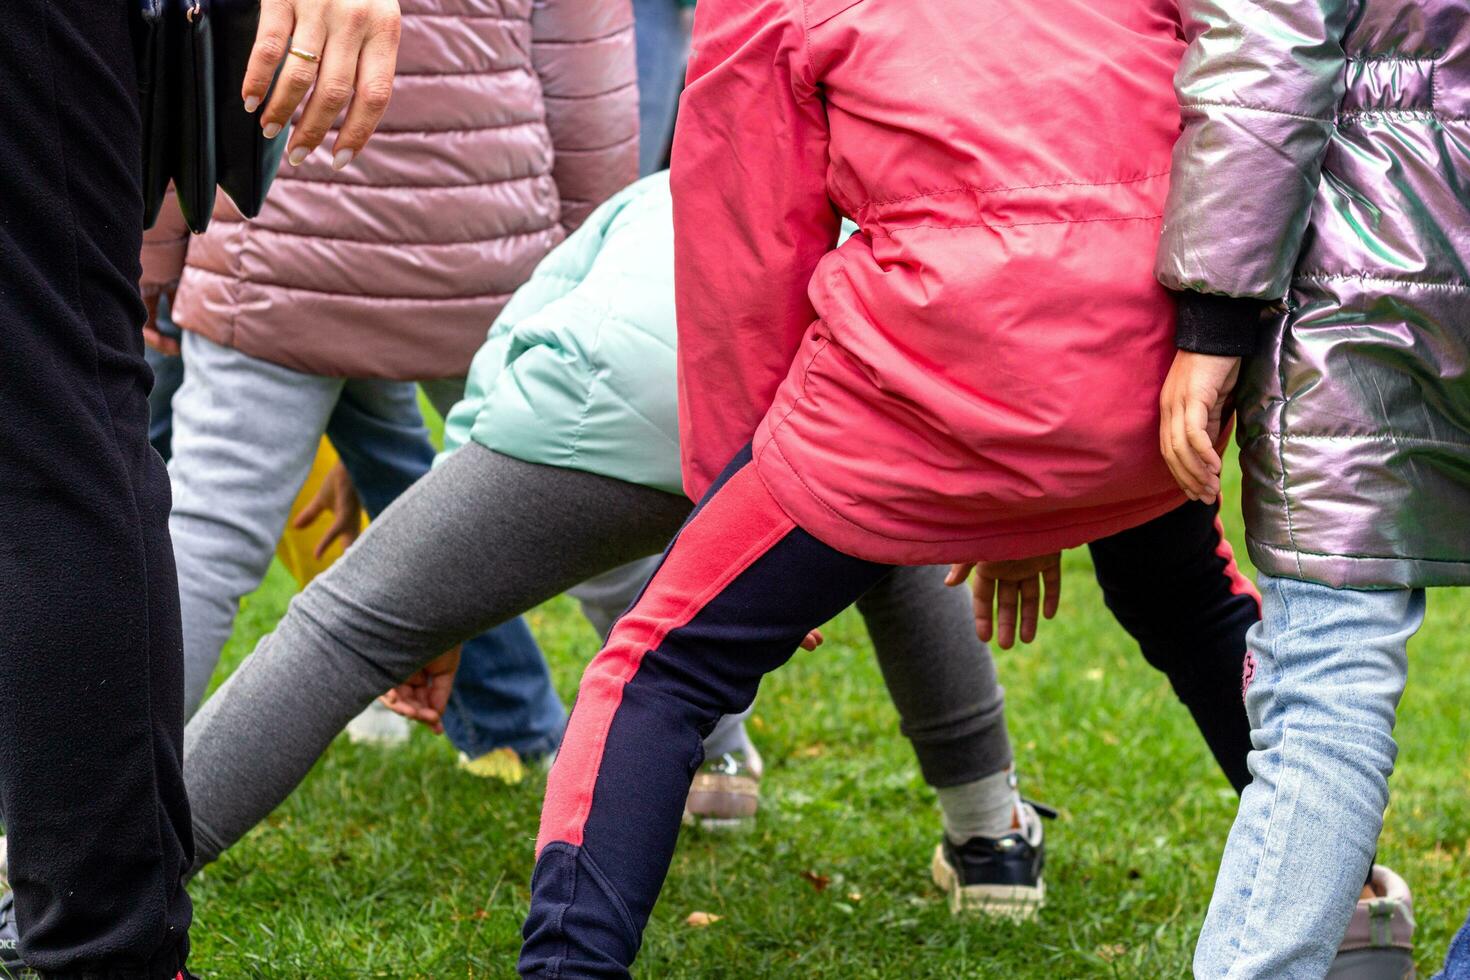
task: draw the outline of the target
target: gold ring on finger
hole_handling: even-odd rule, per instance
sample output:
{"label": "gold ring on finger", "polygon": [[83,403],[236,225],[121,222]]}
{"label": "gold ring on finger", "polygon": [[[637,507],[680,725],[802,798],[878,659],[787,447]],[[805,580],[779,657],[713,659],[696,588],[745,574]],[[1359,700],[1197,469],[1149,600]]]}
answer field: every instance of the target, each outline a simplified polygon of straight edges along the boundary
{"label": "gold ring on finger", "polygon": [[318,63],[321,55],[295,46],[288,47],[288,54],[296,56],[310,63]]}

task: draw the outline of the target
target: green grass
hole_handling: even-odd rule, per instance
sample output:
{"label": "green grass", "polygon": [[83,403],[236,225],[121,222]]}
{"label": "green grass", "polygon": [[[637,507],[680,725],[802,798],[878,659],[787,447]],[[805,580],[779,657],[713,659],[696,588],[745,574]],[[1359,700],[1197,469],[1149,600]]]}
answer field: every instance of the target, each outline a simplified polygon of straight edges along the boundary
{"label": "green grass", "polygon": [[[1030,648],[997,654],[1025,792],[1060,806],[1063,818],[1048,827],[1048,905],[1037,922],[1020,926],[952,917],[926,875],[939,813],[898,730],[860,621],[849,611],[831,625],[826,646],[768,679],[757,704],[753,730],[768,763],[757,829],[741,836],[685,833],[647,935],[638,975],[650,977],[1183,977],[1235,802],[1183,708],[1103,608],[1084,550],[1068,555],[1063,613]],[[401,751],[360,748],[338,740],[292,799],[196,882],[195,966],[209,977],[496,977],[510,975],[527,901],[542,778],[509,787],[459,773],[447,742],[420,733]],[[1431,973],[1470,905],[1467,727],[1470,681],[1461,641],[1470,625],[1470,597],[1446,590],[1432,595],[1429,622],[1412,647],[1412,678],[1399,718],[1401,753],[1380,859],[1408,877],[1416,895],[1420,968]],[[568,701],[596,638],[564,598],[529,616]],[[293,584],[278,567],[245,606],[222,669],[237,663],[283,612]],[[694,910],[723,917],[703,930],[684,924]],[[820,892],[811,877],[831,880]]]}

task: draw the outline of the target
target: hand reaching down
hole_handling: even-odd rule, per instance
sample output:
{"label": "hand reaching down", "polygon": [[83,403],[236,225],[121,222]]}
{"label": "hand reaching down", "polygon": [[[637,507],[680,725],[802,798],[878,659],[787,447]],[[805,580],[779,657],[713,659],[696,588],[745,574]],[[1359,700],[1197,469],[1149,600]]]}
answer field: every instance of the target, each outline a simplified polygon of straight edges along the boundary
{"label": "hand reaching down", "polygon": [[1219,497],[1222,461],[1215,447],[1228,414],[1227,407],[1239,376],[1241,358],[1203,354],[1180,350],[1176,356],[1161,393],[1160,449],[1173,477],[1189,499],[1213,504]]}
{"label": "hand reaching down", "polygon": [[442,734],[444,730],[442,722],[461,657],[461,647],[457,646],[431,662],[400,685],[390,690],[380,698],[381,702],[398,714],[426,725],[437,734]]}
{"label": "hand reaching down", "polygon": [[977,634],[982,641],[989,642],[994,636],[1000,648],[1009,649],[1015,644],[1018,620],[1020,642],[1029,643],[1035,639],[1040,617],[1054,619],[1059,605],[1061,582],[1060,552],[1033,558],[1008,561],[953,564],[945,581],[948,586],[959,586],[974,572],[973,593]]}
{"label": "hand reaching down", "polygon": [[300,530],[307,528],[322,514],[329,513],[334,517],[332,522],[314,549],[314,556],[319,560],[339,537],[346,548],[353,544],[362,531],[363,507],[359,496],[344,465],[339,461],[323,481],[316,495],[299,513],[292,523],[293,528]]}
{"label": "hand reaching down", "polygon": [[266,138],[274,138],[288,123],[299,106],[305,106],[291,136],[287,159],[293,166],[302,162],[327,136],[338,116],[346,109],[333,146],[333,168],[342,169],[360,153],[386,112],[392,91],[401,26],[398,0],[262,0],[259,28],[242,87],[246,112],[261,110],[260,121]]}

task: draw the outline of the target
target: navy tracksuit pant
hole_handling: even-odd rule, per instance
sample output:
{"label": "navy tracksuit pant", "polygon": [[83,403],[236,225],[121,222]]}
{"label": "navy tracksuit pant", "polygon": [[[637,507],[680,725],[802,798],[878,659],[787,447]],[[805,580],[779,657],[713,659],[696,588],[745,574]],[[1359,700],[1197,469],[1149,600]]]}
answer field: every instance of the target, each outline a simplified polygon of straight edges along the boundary
{"label": "navy tracksuit pant", "polygon": [[[702,739],[722,715],[742,710],[753,701],[761,677],[788,661],[807,632],[832,618],[881,580],[892,567],[843,555],[794,525],[767,492],[744,451],[681,529],[641,597],[619,622],[584,676],[563,746],[549,779],[519,969],[526,977],[626,977],[674,852],[685,796],[702,759]],[[1166,516],[1157,532],[1136,532],[1135,544],[1180,548],[1175,597],[1200,608],[1151,604],[1155,613],[1182,626],[1195,623],[1193,636],[1165,628],[1146,631],[1151,662],[1188,671],[1184,661],[1196,661],[1205,680],[1196,686],[1181,676],[1173,683],[1198,718],[1209,693],[1220,703],[1204,715],[1222,723],[1210,745],[1219,753],[1249,747],[1239,739],[1248,732],[1240,693],[1245,631],[1259,616],[1257,600],[1236,571],[1211,509],[1194,504]],[[1158,556],[1138,551],[1127,557],[1127,543],[1099,545],[1111,587],[1108,600],[1126,623],[1145,610],[1142,601],[1165,574],[1150,567]]]}

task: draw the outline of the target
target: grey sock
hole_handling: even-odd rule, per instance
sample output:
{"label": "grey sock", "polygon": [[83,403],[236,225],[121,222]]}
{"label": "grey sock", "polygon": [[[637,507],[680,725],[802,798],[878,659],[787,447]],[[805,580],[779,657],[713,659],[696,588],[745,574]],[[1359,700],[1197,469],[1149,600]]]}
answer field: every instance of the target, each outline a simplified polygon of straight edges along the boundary
{"label": "grey sock", "polygon": [[973,781],[936,790],[942,810],[945,833],[951,842],[960,844],[975,837],[998,838],[1015,830],[1019,804],[1013,769],[1008,768]]}

